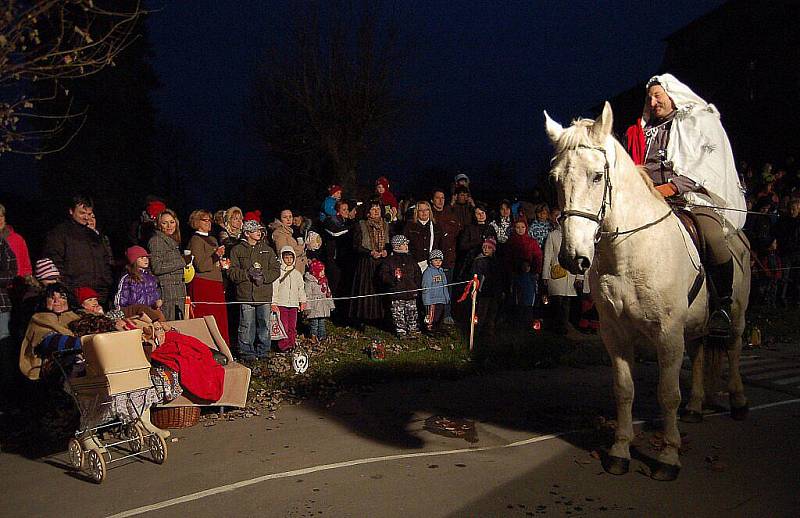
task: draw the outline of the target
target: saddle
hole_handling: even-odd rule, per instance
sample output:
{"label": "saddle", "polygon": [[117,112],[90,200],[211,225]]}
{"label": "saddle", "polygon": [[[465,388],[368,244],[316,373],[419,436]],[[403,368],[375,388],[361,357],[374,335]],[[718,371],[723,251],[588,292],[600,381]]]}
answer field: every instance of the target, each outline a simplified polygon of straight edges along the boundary
{"label": "saddle", "polygon": [[[684,226],[691,238],[697,250],[702,265],[705,265],[708,258],[707,244],[698,224],[695,216],[691,211],[684,209],[678,209],[674,212]],[[703,281],[706,277],[706,273],[705,268],[702,268],[695,280],[688,294],[689,305],[691,305],[699,293],[702,287]]]}
{"label": "saddle", "polygon": [[702,233],[698,224],[696,217],[691,211],[684,209],[679,209],[674,212],[684,226],[691,238],[698,252],[701,263],[706,264],[708,253],[705,238]]}

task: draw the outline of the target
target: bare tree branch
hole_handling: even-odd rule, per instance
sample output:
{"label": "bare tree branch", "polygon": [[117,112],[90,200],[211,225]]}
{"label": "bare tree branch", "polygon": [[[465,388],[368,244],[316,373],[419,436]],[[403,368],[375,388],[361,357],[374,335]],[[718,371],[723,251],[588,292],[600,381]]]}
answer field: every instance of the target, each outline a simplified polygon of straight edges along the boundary
{"label": "bare tree branch", "polygon": [[[68,130],[64,122],[85,116],[85,112],[72,112],[71,104],[59,113],[45,113],[47,106],[55,105],[60,96],[68,96],[69,92],[61,86],[61,80],[91,76],[114,64],[114,59],[138,38],[133,31],[145,12],[139,0],[124,2],[109,0],[0,0],[0,156],[5,152],[37,154],[57,151],[64,148],[72,139],[76,130],[71,126]],[[37,95],[45,84],[49,95]],[[126,5],[124,10],[108,7]]]}

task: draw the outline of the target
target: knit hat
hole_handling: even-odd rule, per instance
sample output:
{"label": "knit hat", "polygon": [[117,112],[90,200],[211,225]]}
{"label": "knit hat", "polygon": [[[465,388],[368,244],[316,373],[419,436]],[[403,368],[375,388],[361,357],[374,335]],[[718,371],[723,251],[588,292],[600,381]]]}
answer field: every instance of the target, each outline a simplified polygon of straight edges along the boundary
{"label": "knit hat", "polygon": [[131,247],[126,250],[126,257],[129,264],[135,263],[138,258],[143,257],[149,257],[149,253],[142,247],[137,245]]}
{"label": "knit hat", "polygon": [[254,211],[250,211],[245,213],[243,218],[245,221],[249,220],[253,220],[259,223],[262,223],[261,212],[260,210],[256,210]]}
{"label": "knit hat", "polygon": [[435,259],[443,260],[444,256],[442,251],[438,249],[434,249],[430,251],[429,260],[431,261]]}
{"label": "knit hat", "polygon": [[467,175],[462,173],[460,173],[455,176],[454,181],[456,183],[461,180],[465,180],[465,181],[469,182],[469,179]]}
{"label": "knit hat", "polygon": [[316,278],[319,279],[321,274],[325,267],[324,263],[316,259],[314,259],[309,262],[308,267],[309,272]]}
{"label": "knit hat", "polygon": [[393,236],[391,240],[391,244],[393,251],[398,251],[399,247],[403,246],[408,244],[409,242],[408,238],[401,234]]}
{"label": "knit hat", "polygon": [[334,184],[329,187],[329,195],[332,195],[336,193],[337,192],[342,192],[342,187],[339,185]]}
{"label": "knit hat", "polygon": [[34,277],[41,282],[47,280],[56,280],[60,277],[60,273],[51,259],[47,258],[43,258],[36,261],[34,269]]}
{"label": "knit hat", "polygon": [[389,188],[389,182],[387,178],[385,177],[379,177],[376,181],[376,185],[382,185],[388,192]]}
{"label": "knit hat", "polygon": [[242,232],[255,232],[263,229],[262,225],[257,221],[253,219],[248,219],[243,222],[242,228]]}
{"label": "knit hat", "polygon": [[483,245],[487,245],[491,247],[494,251],[497,247],[497,243],[495,239],[491,237],[488,237],[483,241]]}
{"label": "knit hat", "polygon": [[146,207],[146,211],[150,218],[154,220],[167,208],[165,204],[161,201],[155,200],[149,202]]}
{"label": "knit hat", "polygon": [[86,300],[93,298],[99,298],[98,294],[95,290],[90,287],[84,287],[79,288],[75,290],[75,295],[78,301],[78,303],[82,305]]}

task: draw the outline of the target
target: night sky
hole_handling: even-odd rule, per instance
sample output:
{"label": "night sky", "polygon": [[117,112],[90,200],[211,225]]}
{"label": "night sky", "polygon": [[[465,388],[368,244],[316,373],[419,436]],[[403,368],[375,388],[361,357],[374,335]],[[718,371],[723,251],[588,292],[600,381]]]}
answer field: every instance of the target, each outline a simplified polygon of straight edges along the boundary
{"label": "night sky", "polygon": [[[564,124],[576,116],[587,115],[593,106],[657,72],[665,49],[663,38],[724,2],[687,0],[651,1],[490,2],[425,0],[392,3],[392,7],[401,12],[406,39],[410,44],[410,62],[403,78],[419,102],[419,113],[413,113],[412,122],[395,133],[393,147],[367,166],[362,181],[386,173],[402,191],[402,177],[406,172],[435,166],[456,167],[473,174],[494,160],[515,163],[520,188],[529,188],[548,151],[543,131],[542,109]],[[287,36],[292,2],[195,0],[191,2],[168,2],[148,20],[155,67],[163,86],[153,96],[162,120],[191,131],[209,175],[228,184],[238,178],[260,178],[269,167],[257,137],[251,135],[245,123],[255,73],[267,47]]]}

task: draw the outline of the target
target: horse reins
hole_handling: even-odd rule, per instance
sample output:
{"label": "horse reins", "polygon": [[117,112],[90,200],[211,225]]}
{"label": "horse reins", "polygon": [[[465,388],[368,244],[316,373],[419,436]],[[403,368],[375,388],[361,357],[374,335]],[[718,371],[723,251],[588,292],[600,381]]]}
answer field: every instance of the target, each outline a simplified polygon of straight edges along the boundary
{"label": "horse reins", "polygon": [[634,233],[654,226],[668,218],[672,213],[671,209],[665,214],[656,220],[632,229],[621,231],[618,228],[613,231],[603,231],[602,226],[607,211],[607,207],[611,205],[612,186],[610,178],[610,165],[605,148],[597,146],[588,146],[580,144],[576,148],[594,150],[602,153],[604,158],[604,169],[603,173],[604,181],[603,197],[602,202],[597,214],[577,210],[567,209],[562,210],[561,218],[562,222],[568,217],[572,216],[585,218],[595,222],[598,226],[594,241],[597,243],[605,236],[614,239],[619,236]]}

